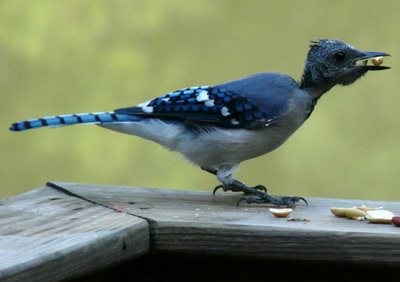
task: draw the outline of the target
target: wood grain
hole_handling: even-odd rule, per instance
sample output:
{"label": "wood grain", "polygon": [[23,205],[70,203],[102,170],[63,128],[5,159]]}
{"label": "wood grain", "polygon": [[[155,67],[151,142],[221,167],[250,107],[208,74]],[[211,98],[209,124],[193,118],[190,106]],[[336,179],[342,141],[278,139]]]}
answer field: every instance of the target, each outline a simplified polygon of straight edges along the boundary
{"label": "wood grain", "polygon": [[4,200],[0,201],[0,281],[56,281],[81,275],[146,253],[149,249],[149,242],[148,225],[146,221],[128,214],[115,211],[47,187]]}
{"label": "wood grain", "polygon": [[130,214],[146,219],[149,223],[152,249],[156,252],[175,252],[185,254],[207,254],[224,256],[273,259],[283,259],[370,264],[381,265],[400,265],[400,229],[391,225],[371,224],[364,221],[357,221],[334,217],[329,211],[329,207],[350,207],[362,205],[371,206],[382,206],[396,214],[400,214],[400,202],[391,202],[314,198],[308,198],[309,206],[299,205],[290,216],[302,221],[288,221],[284,218],[277,218],[270,214],[266,205],[258,206],[245,204],[236,209],[235,203],[240,195],[220,192],[214,198],[210,192],[198,192],[148,188],[58,183],[56,185],[72,193],[99,204],[110,207],[117,205],[123,206]]}
{"label": "wood grain", "polygon": [[[356,221],[334,217],[329,211],[329,207],[377,206],[381,206],[400,215],[400,203],[318,198],[308,198],[309,206],[298,205],[291,216],[298,221],[289,221],[285,218],[276,218],[268,210],[268,205],[235,205],[240,195],[220,192],[215,196],[208,192],[132,187],[62,183],[54,183],[44,187],[0,202],[0,281],[56,281],[78,277],[91,272],[98,272],[109,266],[128,260],[131,270],[136,258],[151,253],[158,256],[173,257],[177,255],[192,257],[217,257],[239,261],[264,259],[277,262],[318,262],[327,265],[355,265],[367,267],[373,265],[377,267],[400,266],[400,229],[391,225],[370,224],[364,221]],[[185,267],[190,267],[189,261]]]}

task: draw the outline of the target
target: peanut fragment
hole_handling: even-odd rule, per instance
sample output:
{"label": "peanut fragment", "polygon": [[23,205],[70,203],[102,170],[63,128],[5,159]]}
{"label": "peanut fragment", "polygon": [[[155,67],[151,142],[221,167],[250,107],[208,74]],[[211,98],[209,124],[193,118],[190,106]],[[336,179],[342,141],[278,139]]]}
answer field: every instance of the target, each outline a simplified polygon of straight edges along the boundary
{"label": "peanut fragment", "polygon": [[357,207],[349,208],[342,208],[333,207],[329,210],[336,216],[339,217],[345,217],[350,219],[361,220],[363,219],[366,214],[367,213],[362,210],[358,209]]}
{"label": "peanut fragment", "polygon": [[377,223],[390,224],[394,215],[392,212],[385,210],[373,210],[367,212],[365,217],[369,222],[373,223]]}
{"label": "peanut fragment", "polygon": [[279,209],[277,208],[270,208],[269,210],[274,216],[282,218],[287,217],[292,211],[292,209],[288,208]]}
{"label": "peanut fragment", "polygon": [[381,210],[384,208],[382,207],[368,207],[364,205],[362,205],[357,208],[363,211],[366,212],[373,210]]}
{"label": "peanut fragment", "polygon": [[384,59],[382,58],[384,57],[374,57],[376,58],[372,58],[371,61],[375,66],[378,66],[382,64]]}

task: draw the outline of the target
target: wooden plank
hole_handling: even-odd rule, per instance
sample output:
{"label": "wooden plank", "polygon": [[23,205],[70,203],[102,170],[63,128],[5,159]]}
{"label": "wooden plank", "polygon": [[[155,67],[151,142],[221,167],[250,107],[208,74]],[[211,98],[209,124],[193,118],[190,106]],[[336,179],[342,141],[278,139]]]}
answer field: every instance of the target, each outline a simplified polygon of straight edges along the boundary
{"label": "wooden plank", "polygon": [[364,221],[356,221],[335,217],[329,212],[329,207],[351,207],[363,204],[370,206],[382,206],[396,214],[400,214],[400,202],[391,202],[314,198],[307,198],[309,206],[299,205],[291,215],[295,218],[304,219],[308,221],[289,221],[285,219],[272,217],[266,206],[243,205],[236,209],[235,204],[239,195],[232,193],[219,193],[213,197],[210,192],[179,191],[175,190],[76,184],[66,183],[55,183],[58,187],[87,199],[109,207],[118,205],[131,214],[148,220],[150,226],[152,249],[157,252],[175,252],[185,254],[199,254],[220,255],[226,257],[241,257],[270,259],[319,261],[384,265],[400,265],[400,229],[392,225],[370,224]]}
{"label": "wooden plank", "polygon": [[91,272],[146,253],[149,249],[149,242],[148,225],[146,221],[131,215],[119,212],[58,191],[47,187],[0,201],[0,281],[58,281]]}

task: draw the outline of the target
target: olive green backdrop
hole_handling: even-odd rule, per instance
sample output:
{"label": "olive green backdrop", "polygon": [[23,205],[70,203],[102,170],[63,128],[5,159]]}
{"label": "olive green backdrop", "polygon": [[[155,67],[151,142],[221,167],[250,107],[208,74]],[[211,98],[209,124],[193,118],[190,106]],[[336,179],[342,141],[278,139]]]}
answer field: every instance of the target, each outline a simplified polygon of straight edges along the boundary
{"label": "olive green backdrop", "polygon": [[142,139],[109,131],[95,126],[75,126],[56,129],[43,129],[17,133],[8,131],[9,124],[19,120],[56,114],[109,110],[136,104],[169,91],[188,86],[219,83],[262,71],[280,71],[300,79],[309,41],[321,38],[336,38],[346,41],[363,50],[388,52],[393,56],[384,62],[392,66],[393,70],[371,73],[350,87],[336,87],[323,97],[310,119],[278,150],[268,155],[243,163],[237,177],[250,185],[264,183],[273,194],[394,200],[400,200],[400,120],[399,115],[400,1],[249,1],[185,0],[87,1],[12,1],[0,1],[0,75],[1,115],[0,119],[1,175],[0,198],[34,189],[48,181],[60,181],[187,189],[211,190],[217,183],[216,178],[189,164],[178,155]]}

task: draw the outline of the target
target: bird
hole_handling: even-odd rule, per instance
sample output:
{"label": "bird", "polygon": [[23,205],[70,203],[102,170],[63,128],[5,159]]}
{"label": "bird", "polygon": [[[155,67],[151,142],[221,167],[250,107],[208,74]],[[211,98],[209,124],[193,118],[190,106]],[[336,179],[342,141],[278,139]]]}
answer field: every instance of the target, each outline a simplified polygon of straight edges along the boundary
{"label": "bird", "polygon": [[319,39],[310,43],[301,78],[298,82],[288,75],[276,72],[264,72],[253,74],[243,78],[215,85],[188,87],[167,93],[134,106],[121,108],[106,112],[93,112],[50,116],[13,123],[9,129],[14,132],[43,127],[55,127],[78,124],[95,124],[107,129],[144,138],[153,141],[170,150],[179,152],[185,158],[205,171],[215,175],[221,184],[214,188],[213,195],[218,189],[243,193],[237,204],[244,201],[250,204],[269,204],[279,206],[294,206],[300,201],[307,203],[305,198],[297,196],[277,196],[268,193],[264,185],[249,186],[234,178],[233,174],[237,171],[241,162],[266,154],[278,148],[309,118],[321,96],[337,85],[350,85],[370,71],[385,70],[391,68],[380,64],[369,64],[370,60],[391,55],[383,52],[366,52],[358,50],[353,46],[337,39]]}

